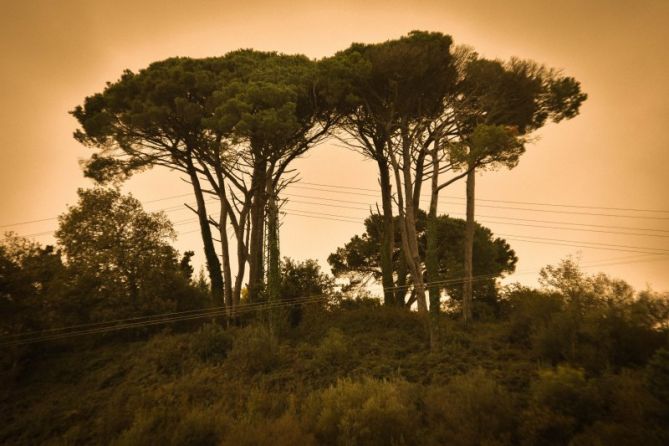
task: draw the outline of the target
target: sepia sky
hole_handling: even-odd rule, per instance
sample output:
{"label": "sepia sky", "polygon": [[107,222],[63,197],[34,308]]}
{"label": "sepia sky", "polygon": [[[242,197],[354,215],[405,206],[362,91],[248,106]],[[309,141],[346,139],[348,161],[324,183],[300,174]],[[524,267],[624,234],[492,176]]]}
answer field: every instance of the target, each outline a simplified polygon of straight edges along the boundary
{"label": "sepia sky", "polygon": [[[576,77],[589,96],[578,118],[542,129],[515,170],[483,173],[477,181],[477,213],[481,222],[509,240],[520,259],[514,280],[534,284],[538,268],[575,253],[590,272],[603,271],[624,279],[640,288],[669,289],[669,104],[669,0],[617,0],[395,1],[202,1],[0,0],[0,231],[12,230],[45,243],[54,241],[47,232],[56,228],[55,219],[7,227],[13,223],[53,218],[76,201],[76,188],[92,185],[83,176],[78,162],[91,154],[71,137],[77,123],[68,113],[87,96],[103,89],[106,81],[115,81],[124,69],[138,70],[157,60],[173,56],[216,56],[241,47],[301,54],[316,58],[330,55],[354,42],[376,42],[398,37],[414,29],[449,33],[457,44],[469,44],[485,57],[527,57]],[[281,253],[298,259],[316,258],[326,267],[325,258],[362,228],[362,224],[328,218],[363,219],[375,193],[359,189],[377,189],[375,165],[332,141],[320,145],[294,164],[305,183],[291,189],[281,235]],[[188,198],[162,199],[189,192],[189,187],[174,173],[159,169],[138,176],[124,186],[151,209],[175,208]],[[446,189],[439,211],[462,217],[464,182]],[[203,257],[195,223],[178,223],[180,235],[176,245],[180,250],[195,249],[200,263]],[[186,210],[171,210],[167,213],[174,223],[192,218]],[[616,250],[586,248],[584,242],[614,245]],[[631,208],[666,211],[650,212],[622,210]],[[311,217],[291,215],[293,211],[307,212]],[[571,204],[583,207],[545,206]]]}

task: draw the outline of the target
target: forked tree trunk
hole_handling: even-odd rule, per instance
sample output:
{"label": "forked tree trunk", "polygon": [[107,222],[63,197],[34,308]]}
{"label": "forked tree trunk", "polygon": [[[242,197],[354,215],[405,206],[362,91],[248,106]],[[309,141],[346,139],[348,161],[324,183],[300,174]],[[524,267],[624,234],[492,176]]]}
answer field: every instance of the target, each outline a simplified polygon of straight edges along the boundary
{"label": "forked tree trunk", "polygon": [[248,260],[247,245],[245,238],[248,216],[247,212],[240,215],[239,224],[235,234],[237,241],[237,255],[238,269],[233,290],[233,310],[237,308],[240,302],[242,286],[246,268],[246,264]]}
{"label": "forked tree trunk", "polygon": [[[402,137],[402,146],[403,168],[401,169],[403,177],[404,193],[404,197],[406,201],[404,207],[404,214],[400,219],[402,227],[402,235],[406,242],[403,241],[403,246],[407,251],[405,256],[409,268],[411,272],[417,299],[417,308],[420,313],[427,313],[428,309],[427,306],[420,254],[418,246],[418,239],[416,227],[416,212],[417,206],[414,202],[414,192],[411,169],[412,162],[411,155],[411,146],[407,136]],[[400,166],[396,166],[396,177],[398,190],[401,186],[401,182],[398,170]],[[422,178],[415,178],[416,182],[422,181]]]}

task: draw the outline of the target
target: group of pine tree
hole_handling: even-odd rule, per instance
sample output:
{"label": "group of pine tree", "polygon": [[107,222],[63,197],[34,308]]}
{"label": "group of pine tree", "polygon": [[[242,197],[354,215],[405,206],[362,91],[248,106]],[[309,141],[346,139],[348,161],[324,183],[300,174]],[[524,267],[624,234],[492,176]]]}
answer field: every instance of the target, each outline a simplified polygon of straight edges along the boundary
{"label": "group of pine tree", "polygon": [[[4,350],[0,373],[8,385],[0,393],[0,410],[7,423],[0,430],[0,442],[23,444],[445,444],[667,444],[669,433],[669,296],[650,291],[636,292],[622,280],[582,273],[572,259],[541,270],[542,289],[498,285],[499,278],[514,271],[517,257],[507,242],[475,222],[475,178],[484,170],[516,167],[533,133],[548,123],[575,117],[586,97],[576,79],[528,60],[489,60],[441,33],[415,31],[402,38],[375,44],[355,44],[323,60],[247,49],[204,59],[170,58],[124,75],[71,111],[80,126],[74,138],[95,151],[83,169],[100,186],[79,192],[79,201],[58,218],[55,246],[44,246],[10,233],[0,243],[0,345]],[[286,188],[299,179],[291,163],[319,144],[334,139],[376,164],[381,201],[364,222],[364,230],[327,258],[339,285],[311,260],[300,262],[279,256],[279,226]],[[138,200],[120,192],[120,184],[135,174],[158,166],[175,172],[174,180],[189,182],[207,269],[194,277],[190,250],[181,255],[169,244],[177,233],[163,212],[146,212]],[[440,192],[465,183],[466,219],[455,219],[439,212]],[[125,328],[58,337],[83,327],[138,320]],[[380,284],[383,299],[368,298],[368,284]],[[161,316],[185,314],[192,316],[158,325]]]}

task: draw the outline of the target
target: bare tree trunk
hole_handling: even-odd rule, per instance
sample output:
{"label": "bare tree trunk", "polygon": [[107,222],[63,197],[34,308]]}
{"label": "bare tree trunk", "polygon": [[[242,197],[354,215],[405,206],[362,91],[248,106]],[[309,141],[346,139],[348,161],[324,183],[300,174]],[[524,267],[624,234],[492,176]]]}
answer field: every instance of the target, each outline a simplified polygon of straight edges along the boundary
{"label": "bare tree trunk", "polygon": [[430,206],[427,218],[426,231],[426,256],[425,263],[429,294],[430,308],[431,314],[438,315],[440,310],[440,286],[436,283],[439,279],[439,265],[437,239],[438,197],[439,175],[439,160],[437,156],[437,145],[435,144],[434,152],[432,156],[432,169]]}
{"label": "bare tree trunk", "polygon": [[268,297],[270,301],[277,301],[279,298],[280,276],[280,264],[278,207],[276,198],[273,194],[269,199],[268,204],[268,238],[267,242],[268,246],[268,277],[267,279]]}
{"label": "bare tree trunk", "polygon": [[225,202],[222,199],[220,205],[221,206],[218,226],[219,224],[219,230],[221,249],[224,285],[224,301],[228,315],[231,315],[233,308],[233,295],[231,271],[229,245],[227,227],[228,209],[227,211]]}
{"label": "bare tree trunk", "polygon": [[463,319],[465,323],[469,323],[472,319],[473,293],[472,285],[473,277],[473,248],[475,228],[474,212],[475,204],[475,169],[470,169],[466,179],[466,218],[464,248],[464,272],[463,295]]}
{"label": "bare tree trunk", "polygon": [[[406,245],[407,253],[406,257],[409,268],[411,270],[414,286],[416,292],[418,311],[422,313],[427,313],[428,309],[425,294],[425,288],[423,278],[416,226],[415,206],[413,195],[414,191],[411,173],[411,147],[407,137],[403,135],[402,142],[402,147],[403,167],[401,170],[403,175],[404,189],[404,193],[406,201],[404,208],[404,216],[400,220],[403,225],[403,233],[406,239]],[[396,171],[397,184],[398,190],[401,185],[401,181],[399,177],[399,172]],[[415,182],[422,181],[422,178],[416,178]]]}
{"label": "bare tree trunk", "polygon": [[382,198],[383,216],[382,242],[380,256],[381,260],[382,282],[385,305],[396,305],[400,303],[395,299],[393,271],[394,233],[394,228],[392,204],[392,188],[387,160],[380,158],[376,160],[379,168],[379,174]]}
{"label": "bare tree trunk", "polygon": [[[268,229],[267,236],[268,254],[267,291],[268,303],[273,304],[280,300],[280,280],[281,282],[280,267],[279,234],[279,224],[277,199],[273,190],[268,201],[268,216],[267,223]],[[274,309],[270,308],[268,316],[271,330],[275,330],[279,312],[278,309]]]}
{"label": "bare tree trunk", "polygon": [[249,252],[249,275],[248,292],[249,302],[252,303],[258,300],[260,291],[263,287],[264,281],[264,249],[263,251],[266,193],[265,191],[267,180],[265,165],[254,168],[253,179],[253,201],[251,209],[251,228]]}
{"label": "bare tree trunk", "polygon": [[397,275],[397,283],[395,297],[399,305],[403,307],[407,305],[406,299],[406,295],[408,290],[407,283],[407,274],[408,270],[404,250],[400,247],[398,262]]}
{"label": "bare tree trunk", "polygon": [[188,162],[188,170],[191,183],[193,187],[197,205],[196,209],[200,226],[200,228],[210,281],[212,297],[216,306],[224,306],[223,280],[221,272],[221,266],[214,245],[203,193],[197,173],[190,159]]}
{"label": "bare tree trunk", "polygon": [[[410,186],[408,187],[409,197],[407,197],[409,202],[405,205],[403,196],[407,193],[406,184],[402,193],[402,180],[400,177],[400,168],[397,162],[393,161],[393,166],[396,182],[398,189],[398,207],[400,211],[399,220],[402,244],[402,249],[409,270],[411,274],[419,312],[423,313],[427,313],[427,304],[425,298],[425,290],[422,275],[420,258],[416,239],[415,220],[413,213],[413,205],[411,195],[412,191]],[[404,172],[405,182],[407,179],[407,172]]]}
{"label": "bare tree trunk", "polygon": [[240,303],[241,293],[248,255],[247,246],[245,240],[245,238],[248,214],[240,215],[239,226],[236,231],[237,247],[237,255],[238,269],[233,292],[233,309],[236,309]]}

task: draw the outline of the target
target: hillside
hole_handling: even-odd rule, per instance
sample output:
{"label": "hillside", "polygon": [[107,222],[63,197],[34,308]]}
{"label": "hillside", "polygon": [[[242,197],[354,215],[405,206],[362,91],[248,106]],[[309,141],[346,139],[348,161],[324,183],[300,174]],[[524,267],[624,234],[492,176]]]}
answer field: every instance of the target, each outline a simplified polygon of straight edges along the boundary
{"label": "hillside", "polygon": [[250,318],[237,327],[225,329],[214,323],[164,328],[160,331],[128,332],[27,346],[3,356],[0,444],[159,444],[166,445],[453,444],[457,445],[550,444],[666,444],[669,437],[669,356],[667,331],[647,319],[653,312],[643,299],[576,312],[573,304],[558,295],[530,290],[515,290],[502,302],[497,316],[467,327],[446,315],[439,320],[437,345],[431,351],[423,320],[414,312],[378,306],[370,301],[349,301],[333,307],[303,304],[304,318],[296,328],[285,327],[273,335],[258,318]]}

